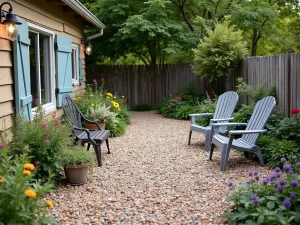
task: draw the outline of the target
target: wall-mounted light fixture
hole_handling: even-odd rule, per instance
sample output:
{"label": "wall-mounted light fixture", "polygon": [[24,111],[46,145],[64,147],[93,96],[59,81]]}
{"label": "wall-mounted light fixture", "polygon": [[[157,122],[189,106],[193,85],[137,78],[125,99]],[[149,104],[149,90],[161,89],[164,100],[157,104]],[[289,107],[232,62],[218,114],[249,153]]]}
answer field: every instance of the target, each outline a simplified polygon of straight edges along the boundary
{"label": "wall-mounted light fixture", "polygon": [[[0,23],[4,24],[5,25],[6,33],[7,37],[13,41],[17,38],[18,34],[18,30],[17,25],[23,24],[22,23],[18,21],[16,16],[13,12],[13,8],[11,4],[9,2],[5,2],[0,5],[1,18],[0,16]],[[2,7],[6,4],[10,6],[8,13],[5,14],[2,10]],[[4,20],[2,19],[5,18]]]}
{"label": "wall-mounted light fixture", "polygon": [[87,55],[90,55],[92,52],[92,46],[90,41],[88,41],[88,45],[87,43],[85,51]]}

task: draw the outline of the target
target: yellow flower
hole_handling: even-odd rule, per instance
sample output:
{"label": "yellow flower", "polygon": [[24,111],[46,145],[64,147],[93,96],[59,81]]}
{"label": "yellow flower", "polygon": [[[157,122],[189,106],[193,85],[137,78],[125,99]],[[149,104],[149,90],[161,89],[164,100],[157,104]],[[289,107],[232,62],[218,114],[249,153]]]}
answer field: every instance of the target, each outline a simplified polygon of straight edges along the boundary
{"label": "yellow flower", "polygon": [[24,193],[26,196],[31,198],[32,197],[36,197],[36,192],[35,191],[31,189],[28,189],[24,191]]}
{"label": "yellow flower", "polygon": [[46,200],[47,207],[52,208],[53,208],[53,202],[50,200]]}
{"label": "yellow flower", "polygon": [[31,175],[31,171],[29,170],[23,170],[23,174],[26,175]]}
{"label": "yellow flower", "polygon": [[124,96],[121,97],[124,98]]}
{"label": "yellow flower", "polygon": [[108,99],[110,99],[110,97],[108,96],[105,97]]}
{"label": "yellow flower", "polygon": [[118,111],[121,111],[120,107],[119,109],[118,107]]}
{"label": "yellow flower", "polygon": [[34,170],[35,168],[35,166],[31,163],[27,163],[24,165],[24,169],[29,170]]}
{"label": "yellow flower", "polygon": [[91,97],[93,97],[93,94],[90,94]]}
{"label": "yellow flower", "polygon": [[115,98],[116,98],[116,96],[112,97]]}
{"label": "yellow flower", "polygon": [[5,183],[5,180],[1,178],[0,179],[0,184]]}
{"label": "yellow flower", "polygon": [[110,97],[114,96],[110,93],[108,92],[107,91],[106,96]]}

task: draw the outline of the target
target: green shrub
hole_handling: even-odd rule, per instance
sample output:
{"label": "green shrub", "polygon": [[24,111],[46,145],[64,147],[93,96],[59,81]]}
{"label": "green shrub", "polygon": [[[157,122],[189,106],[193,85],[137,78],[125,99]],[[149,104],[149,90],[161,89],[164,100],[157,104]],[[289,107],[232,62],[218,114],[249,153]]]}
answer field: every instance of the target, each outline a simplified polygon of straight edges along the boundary
{"label": "green shrub", "polygon": [[287,162],[285,158],[280,159],[283,164],[284,171],[282,171],[278,168],[275,168],[275,172],[264,178],[260,177],[258,171],[249,171],[249,181],[237,187],[233,187],[231,182],[228,183],[232,191],[227,199],[231,204],[225,211],[223,218],[228,224],[237,225],[249,225],[253,224],[269,225],[273,224],[280,225],[278,224],[287,225],[296,225],[300,224],[300,208],[299,204],[300,200],[300,190],[299,188],[300,178],[299,174],[300,170],[300,162],[296,162],[297,157],[293,156],[291,163]]}
{"label": "green shrub", "polygon": [[42,185],[40,182],[34,179],[36,171],[35,165],[27,163],[31,160],[26,154],[16,155],[15,157],[9,156],[7,151],[1,144],[0,155],[0,224],[15,225],[19,224],[42,225],[57,224],[57,222],[51,217],[47,215],[46,207],[53,207],[52,201],[48,200],[42,200],[41,198],[54,187],[50,184],[51,174],[48,181]]}
{"label": "green shrub", "polygon": [[[205,100],[199,105],[199,109],[197,113],[214,113],[216,107],[217,101],[217,99],[215,99],[211,101],[209,100]],[[212,116],[204,116],[202,117],[197,117],[196,119],[196,123],[199,125],[204,126],[208,126],[210,123],[210,118],[211,120]]]}
{"label": "green shrub", "polygon": [[236,67],[240,60],[247,54],[246,43],[243,39],[241,31],[235,31],[234,26],[230,27],[228,19],[223,23],[219,23],[216,25],[214,30],[207,30],[208,36],[205,41],[201,40],[197,48],[193,50],[194,52],[194,63],[192,68],[195,74],[207,79],[211,82],[216,81],[218,78],[226,76],[232,69]]}
{"label": "green shrub", "polygon": [[300,152],[295,142],[287,140],[281,140],[276,138],[269,135],[261,135],[257,141],[257,145],[261,148],[261,152],[263,156],[265,163],[272,168],[275,168],[276,166],[280,166],[280,159],[283,157],[287,158],[291,158],[294,154],[297,158],[300,158]]}
{"label": "green shrub", "polygon": [[152,107],[150,105],[146,104],[139,104],[138,106],[137,104],[133,110],[136,111],[148,111],[152,110]]}
{"label": "green shrub", "polygon": [[49,173],[53,174],[56,180],[59,178],[61,166],[59,162],[59,153],[64,149],[69,147],[72,143],[72,138],[71,128],[68,123],[62,124],[60,120],[56,118],[54,113],[51,118],[46,118],[43,112],[42,105],[38,104],[37,110],[33,120],[31,121],[26,121],[21,114],[17,115],[14,121],[12,132],[13,138],[11,144],[11,153],[19,155],[23,153],[20,149],[27,149],[31,162],[36,165],[40,165],[37,168],[37,173],[35,174],[35,178],[40,179],[45,183],[49,178]]}
{"label": "green shrub", "polygon": [[274,85],[273,85],[269,88],[266,87],[266,81],[265,81],[261,84],[254,87],[251,85],[249,85],[242,80],[244,79],[240,77],[238,78],[237,79],[237,90],[236,92],[241,96],[249,97],[252,101],[256,102],[263,98],[267,96],[272,96],[276,97],[276,90]]}
{"label": "green shrub", "polygon": [[254,105],[248,105],[242,104],[236,113],[233,114],[234,120],[234,122],[247,123],[250,119],[250,118],[252,115],[254,109]]}
{"label": "green shrub", "polygon": [[115,137],[123,135],[125,133],[127,126],[126,122],[122,120],[120,120],[115,124],[117,125],[113,128],[112,129],[108,123],[108,127],[107,125],[105,129],[108,130],[110,130],[112,138],[113,137]]}
{"label": "green shrub", "polygon": [[175,116],[176,119],[181,119],[186,120],[184,119],[189,119],[189,114],[198,113],[199,111],[199,106],[195,106],[185,105],[181,107],[176,111]]}

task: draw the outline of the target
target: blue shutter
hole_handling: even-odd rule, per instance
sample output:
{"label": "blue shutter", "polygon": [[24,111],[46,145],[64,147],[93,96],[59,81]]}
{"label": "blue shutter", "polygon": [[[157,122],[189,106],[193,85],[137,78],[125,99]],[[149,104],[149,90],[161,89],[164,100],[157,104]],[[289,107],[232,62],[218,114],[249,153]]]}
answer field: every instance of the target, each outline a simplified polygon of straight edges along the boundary
{"label": "blue shutter", "polygon": [[64,94],[68,94],[72,97],[72,59],[71,52],[72,54],[71,38],[61,35],[56,35],[56,83],[57,103],[57,107],[62,107],[62,97]]}
{"label": "blue shutter", "polygon": [[79,56],[78,62],[79,66],[78,67],[79,71],[78,76],[80,86],[82,83],[82,59],[81,50],[81,46],[79,43],[78,48],[78,58]]}
{"label": "blue shutter", "polygon": [[18,26],[19,33],[18,37],[14,42],[14,72],[15,94],[15,102],[16,112],[19,112],[22,108],[23,114],[26,119],[31,120],[32,118],[32,111],[31,113],[32,103],[31,87],[30,80],[30,69],[29,52],[30,40],[29,38],[28,23],[24,20],[18,17],[18,19],[22,24]]}

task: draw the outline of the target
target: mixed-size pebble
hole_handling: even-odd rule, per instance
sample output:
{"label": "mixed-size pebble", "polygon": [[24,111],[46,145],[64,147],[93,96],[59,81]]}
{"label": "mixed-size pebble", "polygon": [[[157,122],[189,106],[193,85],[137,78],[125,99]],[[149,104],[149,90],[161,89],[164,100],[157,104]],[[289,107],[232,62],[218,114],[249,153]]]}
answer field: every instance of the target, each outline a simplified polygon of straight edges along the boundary
{"label": "mixed-size pebble", "polygon": [[[201,133],[193,133],[191,145],[187,145],[190,121],[183,121],[164,118],[153,110],[149,112],[132,112],[132,123],[128,128],[125,135],[115,138],[110,138],[111,154],[106,154],[106,146],[102,145],[103,166],[95,168],[93,173],[89,175],[88,183],[80,186],[71,186],[64,183],[60,184],[56,192],[51,193],[47,197],[52,199],[55,207],[48,212],[58,220],[59,224],[70,225],[90,224],[94,225],[103,224],[121,224],[126,225],[145,224],[182,225],[180,224],[203,225],[223,224],[220,217],[227,205],[225,199],[229,191],[227,184],[230,180],[235,185],[245,182],[248,178],[247,171],[256,169],[260,166],[258,163],[244,158],[241,154],[234,150],[230,152],[229,161],[226,172],[219,172],[220,156],[219,151],[215,151],[212,162],[208,160],[208,153],[204,151],[204,139]],[[268,168],[259,168],[262,174],[268,174]]]}

